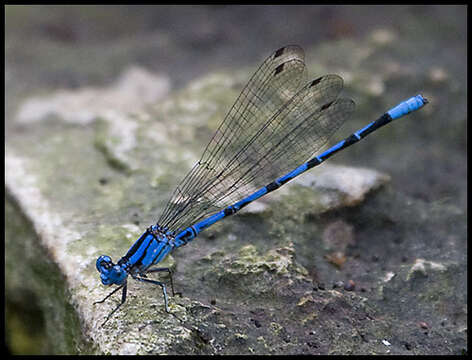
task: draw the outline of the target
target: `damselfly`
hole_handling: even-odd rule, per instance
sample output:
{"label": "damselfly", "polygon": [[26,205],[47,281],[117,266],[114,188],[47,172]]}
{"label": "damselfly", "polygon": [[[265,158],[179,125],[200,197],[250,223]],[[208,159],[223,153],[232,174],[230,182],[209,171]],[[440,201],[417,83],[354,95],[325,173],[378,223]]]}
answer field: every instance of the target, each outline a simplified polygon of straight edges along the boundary
{"label": "damselfly", "polygon": [[103,325],[126,300],[128,275],[135,280],[160,286],[164,296],[165,310],[169,312],[167,292],[165,283],[147,278],[148,273],[159,272],[169,272],[173,292],[172,274],[170,268],[154,267],[173,250],[186,244],[211,225],[237,212],[250,203],[271,192],[311,168],[320,164],[337,152],[350,146],[384,125],[424,106],[428,102],[421,95],[417,95],[399,104],[368,125],[352,134],[318,156],[310,157],[321,148],[354,111],[355,105],[351,99],[337,98],[343,86],[343,79],[337,75],[325,75],[305,83],[306,73],[303,50],[299,46],[293,45],[280,48],[267,58],[251,78],[218,128],[204,151],[201,158],[177,186],[156,223],[147,229],[115,265],[109,256],[103,255],[97,259],[96,266],[104,285],[119,285],[99,303],[103,302],[122,288],[122,300],[107,317]]}

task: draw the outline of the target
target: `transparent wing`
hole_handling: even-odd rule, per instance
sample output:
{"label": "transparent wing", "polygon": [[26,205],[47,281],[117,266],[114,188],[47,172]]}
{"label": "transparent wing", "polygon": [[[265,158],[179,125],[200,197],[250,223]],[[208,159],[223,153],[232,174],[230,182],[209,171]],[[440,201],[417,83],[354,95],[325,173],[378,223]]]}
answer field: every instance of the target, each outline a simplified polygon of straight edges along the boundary
{"label": "transparent wing", "polygon": [[327,75],[310,82],[297,92],[295,92],[303,78],[305,72],[302,50],[295,46],[289,46],[278,50],[267,59],[253,76],[220,126],[205,150],[201,159],[192,169],[177,187],[158,222],[161,225],[175,231],[182,230],[203,218],[239,200],[279,177],[300,164],[326,143],[329,138],[344,122],[355,108],[352,100],[336,99],[343,86],[343,80],[338,75]]}
{"label": "transparent wing", "polygon": [[232,154],[239,149],[260,130],[269,119],[271,115],[283,106],[296,92],[305,79],[306,74],[303,49],[295,45],[291,45],[279,49],[269,56],[253,75],[216,131],[206,148],[200,160],[184,178],[175,190],[160,217],[158,222],[162,227],[171,219],[182,214],[195,199],[196,191],[198,192],[198,183],[203,180],[213,178],[223,171],[227,162]]}

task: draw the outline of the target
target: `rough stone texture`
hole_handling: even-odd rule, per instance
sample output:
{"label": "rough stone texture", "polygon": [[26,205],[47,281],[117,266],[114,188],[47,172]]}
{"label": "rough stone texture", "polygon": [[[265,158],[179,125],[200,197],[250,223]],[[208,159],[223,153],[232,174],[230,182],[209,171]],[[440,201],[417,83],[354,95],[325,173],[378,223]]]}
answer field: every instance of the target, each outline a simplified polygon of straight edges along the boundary
{"label": "rough stone texture", "polygon": [[[207,316],[218,316],[222,310],[187,296],[171,298],[172,317],[163,312],[160,293],[135,284],[131,285],[129,298],[123,310],[103,329],[98,326],[113,304],[90,306],[107,291],[100,286],[94,266],[95,259],[102,253],[110,253],[117,260],[143,231],[142,226],[113,219],[117,212],[134,212],[133,216],[137,218],[150,216],[164,194],[157,186],[165,179],[185,170],[197,159],[195,154],[186,149],[182,144],[197,138],[196,132],[211,134],[211,129],[204,131],[207,121],[224,109],[212,94],[221,93],[232,79],[223,75],[212,75],[198,80],[182,91],[159,102],[154,117],[161,121],[151,121],[146,109],[151,99],[139,96],[139,90],[146,87],[148,78],[156,79],[147,89],[156,94],[165,94],[166,81],[141,69],[127,71],[127,87],[120,81],[108,89],[82,89],[26,100],[18,113],[18,124],[36,128],[23,136],[20,142],[8,148],[6,153],[7,187],[11,196],[22,208],[32,223],[32,231],[40,236],[36,241],[47,250],[63,276],[81,321],[99,350],[105,353],[169,353],[183,344],[190,348],[199,332],[192,323],[205,321]],[[199,247],[197,255],[178,266],[193,273],[184,275],[195,289],[181,285],[183,292],[203,291],[217,296],[217,303],[229,303],[234,311],[242,305],[247,312],[269,300],[293,299],[290,293],[310,293],[313,286],[306,270],[295,261],[293,244],[289,241],[286,246],[271,248],[262,255],[253,244],[245,245],[251,238],[243,239],[229,231],[218,236],[222,242],[230,242],[235,253],[226,251],[215,241],[205,246],[196,241],[191,247]],[[244,209],[242,216],[264,217],[277,203],[286,204],[298,222],[303,222],[304,213],[319,213],[344,206],[352,206],[363,200],[365,193],[388,181],[388,177],[372,170],[326,165],[294,181],[263,201]],[[239,324],[240,332],[230,330],[219,338],[221,350],[225,353],[238,352],[237,347],[246,341],[245,322]],[[116,100],[133,98],[133,113],[111,111],[110,93]],[[234,327],[229,319],[215,326]],[[153,331],[144,331],[145,326],[160,332],[160,337]],[[183,168],[179,171],[171,164],[172,160]],[[157,170],[145,163],[160,164]],[[244,303],[256,297],[249,307]],[[171,267],[178,265],[169,257]],[[92,97],[94,105],[91,109],[88,105]],[[265,347],[254,349],[259,354]],[[224,345],[229,338],[229,349]],[[44,143],[44,136],[51,139]],[[33,150],[31,144],[39,144]],[[211,346],[203,352],[211,352]],[[202,246],[208,254],[202,253]]]}
{"label": "rough stone texture", "polygon": [[[199,77],[178,91],[170,92],[170,78],[137,66],[126,68],[109,85],[52,91],[15,98],[18,107],[10,109],[5,159],[6,181],[6,284],[7,310],[17,306],[41,314],[37,332],[44,353],[169,354],[455,354],[467,352],[466,209],[437,196],[433,202],[389,184],[390,176],[371,169],[324,164],[206,231],[194,241],[169,256],[163,265],[175,269],[176,296],[170,296],[171,315],[165,312],[160,290],[131,281],[127,301],[104,328],[100,326],[109,311],[118,303],[119,294],[104,304],[91,305],[111,291],[101,285],[95,266],[97,255],[108,254],[118,260],[148,225],[152,224],[176,183],[196,161],[209,138],[247,78],[248,71],[212,73]],[[341,40],[306,50],[310,75],[334,72],[341,74],[358,104],[355,123],[361,125],[379,115],[372,111],[402,99],[413,75],[423,78],[430,105],[404,121],[423,124],[435,117],[435,86],[456,95],[462,91],[454,88],[454,75],[437,66],[420,70],[397,54],[399,34],[383,28],[366,36],[362,41]],[[357,161],[377,151],[392,161],[407,155],[394,144],[407,130],[400,124],[389,126],[375,150],[368,139],[348,150]],[[11,330],[22,326],[17,314],[6,317]],[[411,155],[420,163],[425,155],[419,147]],[[28,319],[35,319],[34,314],[23,314]]]}

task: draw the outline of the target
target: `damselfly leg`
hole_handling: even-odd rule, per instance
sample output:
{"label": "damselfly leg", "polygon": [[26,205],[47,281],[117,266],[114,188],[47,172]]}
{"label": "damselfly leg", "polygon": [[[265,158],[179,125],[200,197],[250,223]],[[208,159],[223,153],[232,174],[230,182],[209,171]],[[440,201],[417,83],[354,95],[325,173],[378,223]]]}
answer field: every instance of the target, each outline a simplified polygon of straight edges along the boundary
{"label": "damselfly leg", "polygon": [[123,289],[122,294],[122,298],[120,304],[117,305],[115,309],[110,312],[105,320],[101,325],[102,326],[106,325],[105,324],[113,314],[117,311],[120,306],[124,304],[126,300],[127,288],[127,282],[124,283],[124,284],[115,289],[103,299],[99,301],[93,303],[94,305],[100,303],[102,303],[115,293],[121,289]]}

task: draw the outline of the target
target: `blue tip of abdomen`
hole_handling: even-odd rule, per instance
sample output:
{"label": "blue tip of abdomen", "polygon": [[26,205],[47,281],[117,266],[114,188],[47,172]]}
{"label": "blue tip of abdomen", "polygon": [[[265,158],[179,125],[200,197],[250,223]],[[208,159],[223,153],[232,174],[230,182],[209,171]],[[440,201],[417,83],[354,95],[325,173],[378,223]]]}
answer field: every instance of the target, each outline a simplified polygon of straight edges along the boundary
{"label": "blue tip of abdomen", "polygon": [[419,109],[429,102],[420,94],[402,102],[387,112],[393,120],[401,117]]}

